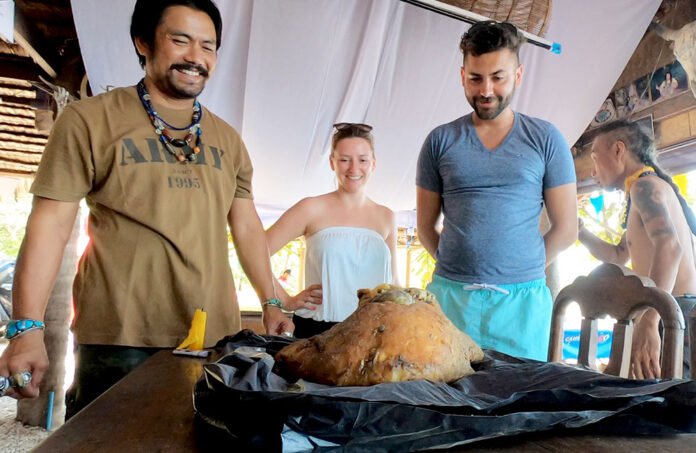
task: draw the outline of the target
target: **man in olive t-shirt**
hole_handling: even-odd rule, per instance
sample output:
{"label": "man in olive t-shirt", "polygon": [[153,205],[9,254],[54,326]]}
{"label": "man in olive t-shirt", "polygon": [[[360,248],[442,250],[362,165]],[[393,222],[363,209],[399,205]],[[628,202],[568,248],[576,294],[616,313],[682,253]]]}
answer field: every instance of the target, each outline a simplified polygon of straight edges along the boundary
{"label": "man in olive t-shirt", "polygon": [[[90,210],[89,225],[90,243],[82,259],[74,285],[76,315],[74,327],[78,358],[75,380],[67,398],[67,416],[72,415],[160,348],[173,348],[185,338],[196,307],[208,312],[205,346],[211,346],[219,339],[240,329],[240,319],[228,257],[227,225],[229,225],[242,266],[263,301],[275,297],[265,234],[252,201],[250,160],[239,133],[195,101],[214,69],[221,36],[221,17],[211,0],[137,1],[132,19],[131,36],[146,77],[137,87],[121,88],[68,106],[58,119],[48,143],[33,188],[34,204],[16,267],[13,306],[14,318],[33,320],[30,328],[23,327],[0,358],[0,376],[8,377],[20,372],[30,372],[33,378],[27,387],[9,389],[10,397],[35,397],[48,362],[41,329],[46,303],[82,198],[86,198]],[[294,330],[292,324],[276,306],[264,304],[264,325],[271,334]]]}

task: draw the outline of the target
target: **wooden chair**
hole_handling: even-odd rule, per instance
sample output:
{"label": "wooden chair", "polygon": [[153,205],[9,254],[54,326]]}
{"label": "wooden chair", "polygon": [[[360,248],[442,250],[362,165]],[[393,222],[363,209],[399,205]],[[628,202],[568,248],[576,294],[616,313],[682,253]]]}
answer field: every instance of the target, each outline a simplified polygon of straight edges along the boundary
{"label": "wooden chair", "polygon": [[[596,370],[597,338],[597,319],[608,315],[618,320],[614,327],[609,363],[604,373],[628,378],[633,328],[635,318],[644,309],[650,307],[656,309],[662,318],[663,330],[663,346],[661,362],[661,378],[681,378],[683,370],[683,343],[685,323],[680,307],[672,295],[656,287],[653,281],[648,278],[639,276],[626,267],[608,263],[604,263],[596,268],[586,277],[578,277],[575,281],[560,292],[554,304],[551,329],[551,337],[548,357],[548,361],[561,361],[563,342],[563,319],[566,308],[573,301],[579,304],[583,317],[581,329],[578,363]],[[696,312],[690,319],[692,328],[690,333],[693,338],[696,327]],[[691,363],[696,363],[696,355],[692,347],[691,352]]]}

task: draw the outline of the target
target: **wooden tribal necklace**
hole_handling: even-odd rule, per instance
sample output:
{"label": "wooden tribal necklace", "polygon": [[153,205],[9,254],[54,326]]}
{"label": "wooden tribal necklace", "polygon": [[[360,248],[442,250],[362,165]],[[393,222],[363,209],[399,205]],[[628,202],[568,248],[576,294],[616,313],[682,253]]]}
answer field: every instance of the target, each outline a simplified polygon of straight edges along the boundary
{"label": "wooden tribal necklace", "polygon": [[[189,161],[194,163],[197,159],[197,155],[200,151],[202,130],[200,125],[200,121],[202,117],[202,110],[198,101],[194,100],[192,119],[191,125],[181,128],[175,127],[168,123],[157,114],[152,104],[150,96],[144,85],[144,79],[141,79],[137,85],[138,96],[150,119],[158,137],[167,151],[172,155],[180,162]],[[177,139],[172,137],[168,129],[179,131],[185,130],[189,131],[185,139]],[[195,136],[195,146],[191,146]]]}

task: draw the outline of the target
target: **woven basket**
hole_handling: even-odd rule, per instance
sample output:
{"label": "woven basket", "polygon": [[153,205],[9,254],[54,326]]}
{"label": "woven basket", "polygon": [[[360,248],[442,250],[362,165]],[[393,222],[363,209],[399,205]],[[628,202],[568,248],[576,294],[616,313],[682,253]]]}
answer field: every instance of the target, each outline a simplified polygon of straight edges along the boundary
{"label": "woven basket", "polygon": [[543,37],[550,21],[551,5],[552,0],[438,0],[444,3],[475,13],[485,16],[497,21],[503,21],[512,23],[520,29],[537,36]]}

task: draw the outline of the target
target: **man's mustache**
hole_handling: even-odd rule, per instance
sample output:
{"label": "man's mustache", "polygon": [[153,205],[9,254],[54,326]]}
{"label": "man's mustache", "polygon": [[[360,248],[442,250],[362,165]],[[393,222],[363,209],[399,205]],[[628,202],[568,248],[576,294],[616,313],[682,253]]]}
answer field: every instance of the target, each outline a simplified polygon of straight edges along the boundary
{"label": "man's mustache", "polygon": [[199,65],[183,63],[178,63],[180,64],[175,64],[171,65],[170,69],[175,70],[185,70],[198,72],[202,77],[208,77],[209,73],[207,69]]}

